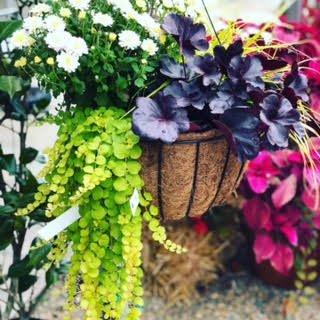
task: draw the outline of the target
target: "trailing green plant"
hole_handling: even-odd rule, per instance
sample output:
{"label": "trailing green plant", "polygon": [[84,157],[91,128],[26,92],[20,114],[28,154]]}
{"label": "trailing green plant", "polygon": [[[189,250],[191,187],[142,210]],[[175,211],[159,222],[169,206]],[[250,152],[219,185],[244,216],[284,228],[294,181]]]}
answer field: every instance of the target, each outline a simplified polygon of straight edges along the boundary
{"label": "trailing green plant", "polygon": [[[2,137],[0,147],[0,254],[6,257],[5,262],[11,261],[8,266],[0,265],[0,281],[1,291],[5,292],[4,301],[1,300],[0,319],[8,320],[15,316],[24,320],[30,319],[36,307],[50,287],[55,283],[64,269],[63,263],[59,268],[52,266],[46,270],[44,285],[39,285],[40,271],[48,261],[47,256],[51,249],[51,244],[40,245],[35,240],[30,249],[27,245],[27,232],[33,227],[49,220],[44,213],[44,204],[32,211],[32,217],[19,217],[15,215],[18,208],[25,206],[32,202],[39,183],[28,167],[35,161],[39,152],[26,144],[29,124],[43,117],[47,106],[51,99],[50,95],[42,92],[37,88],[31,88],[30,79],[22,79],[17,76],[15,70],[9,66],[10,53],[0,52],[0,124],[2,131],[7,131]],[[22,24],[18,21],[0,22],[0,43],[8,37]],[[16,136],[19,142],[19,147],[16,153],[6,153],[2,145],[6,140],[11,139],[12,134]]]}
{"label": "trailing green plant", "polygon": [[[138,160],[142,152],[139,146],[139,137],[131,130],[131,119],[126,117],[123,110],[115,108],[101,108],[94,110],[90,108],[82,110],[75,108],[68,112],[62,113],[55,119],[60,128],[56,144],[49,153],[49,162],[41,174],[46,181],[35,195],[35,202],[20,210],[18,215],[26,215],[47,202],[46,216],[50,218],[58,216],[69,208],[78,206],[81,218],[70,227],[55,243],[58,250],[52,254],[53,264],[63,258],[64,248],[71,242],[73,254],[67,283],[68,295],[68,310],[73,311],[80,282],[81,307],[85,310],[86,319],[120,319],[124,317],[129,320],[139,319],[143,305],[141,279],[143,275],[141,264],[141,252],[142,246],[141,237],[143,220],[147,221],[154,238],[172,251],[180,253],[184,250],[166,238],[165,230],[158,222],[158,209],[151,204],[151,194],[142,192],[144,183],[139,174],[141,166]],[[136,188],[139,192],[139,207],[134,211],[130,206],[130,200]]]}

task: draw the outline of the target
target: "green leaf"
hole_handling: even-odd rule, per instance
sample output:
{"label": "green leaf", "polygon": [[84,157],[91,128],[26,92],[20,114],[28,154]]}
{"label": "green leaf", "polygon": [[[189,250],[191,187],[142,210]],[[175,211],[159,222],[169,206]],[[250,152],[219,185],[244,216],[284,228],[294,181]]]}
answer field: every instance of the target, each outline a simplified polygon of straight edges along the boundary
{"label": "green leaf", "polygon": [[19,207],[17,205],[19,201],[20,196],[18,191],[12,190],[12,191],[4,193],[2,196],[4,200],[5,204],[7,204],[13,206],[15,208]]}
{"label": "green leaf", "polygon": [[27,147],[29,148],[25,148],[22,153],[20,159],[21,163],[26,164],[30,163],[31,162],[35,159],[38,154],[38,151],[35,149],[31,147]]}
{"label": "green leaf", "polygon": [[37,180],[31,172],[30,170],[26,170],[25,175],[25,179],[22,180],[22,179],[17,178],[17,179],[21,185],[21,192],[24,193],[32,192],[36,192],[39,185],[38,181]]}
{"label": "green leaf", "polygon": [[10,219],[2,217],[0,217],[0,250],[2,250],[6,248],[7,246],[11,244],[11,242],[14,238],[14,233],[13,235],[14,229],[14,221]]}
{"label": "green leaf", "polygon": [[14,154],[6,154],[8,155],[3,155],[0,159],[0,168],[6,171],[11,175],[15,175],[17,168],[16,160]]}
{"label": "green leaf", "polygon": [[19,293],[21,293],[28,290],[29,288],[35,284],[38,278],[34,275],[27,275],[20,278],[19,277],[18,288]]}
{"label": "green leaf", "polygon": [[128,83],[126,78],[119,76],[116,81],[116,84],[117,88],[122,89],[126,89],[128,87]]}
{"label": "green leaf", "polygon": [[56,272],[54,268],[50,268],[46,273],[45,275],[46,283],[47,287],[49,287],[56,283],[59,279],[58,273]]}
{"label": "green leaf", "polygon": [[13,76],[0,76],[0,91],[3,91],[9,94],[9,95],[11,99],[14,95],[16,93],[22,90],[23,89],[22,85],[22,81],[19,77]]}
{"label": "green leaf", "polygon": [[44,262],[44,261],[47,257],[47,256],[51,249],[51,245],[49,243],[38,248],[31,250],[29,254],[30,260],[29,258],[29,263],[28,265],[32,267],[37,269],[41,268]]}
{"label": "green leaf", "polygon": [[125,178],[121,177],[117,178],[114,182],[113,185],[116,191],[124,191],[128,188],[128,184]]}
{"label": "green leaf", "polygon": [[25,258],[11,265],[8,272],[8,276],[11,277],[17,278],[25,276],[29,274],[33,268],[33,267],[29,265],[30,259],[28,254]]}
{"label": "green leaf", "polygon": [[18,29],[22,26],[22,21],[20,20],[15,20],[13,21],[0,21],[0,42],[1,42],[8,38]]}
{"label": "green leaf", "polygon": [[11,214],[15,212],[16,210],[15,208],[9,205],[3,205],[5,206],[0,206],[0,216],[6,216]]}
{"label": "green leaf", "polygon": [[137,87],[140,88],[144,87],[144,79],[140,78],[139,78],[134,81],[136,82],[134,82]]}
{"label": "green leaf", "polygon": [[139,162],[135,161],[128,161],[127,164],[127,168],[129,173],[133,175],[134,175],[138,174],[141,169],[141,164]]}

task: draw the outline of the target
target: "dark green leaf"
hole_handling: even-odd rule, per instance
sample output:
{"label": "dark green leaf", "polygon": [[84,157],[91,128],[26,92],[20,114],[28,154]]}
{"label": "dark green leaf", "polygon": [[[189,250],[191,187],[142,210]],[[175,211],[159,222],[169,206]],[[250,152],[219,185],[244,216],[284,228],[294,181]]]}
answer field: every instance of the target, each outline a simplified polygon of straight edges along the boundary
{"label": "dark green leaf", "polygon": [[17,208],[17,204],[19,200],[20,196],[18,191],[13,190],[9,192],[7,192],[2,195],[5,203],[6,204],[10,205],[16,208]]}
{"label": "dark green leaf", "polygon": [[20,20],[15,20],[13,21],[0,21],[0,42],[1,42],[8,38],[18,29],[22,26],[22,21]]}
{"label": "dark green leaf", "polygon": [[16,160],[14,154],[8,154],[6,155],[2,155],[2,157],[0,159],[0,168],[6,171],[11,175],[15,175],[17,168]]}
{"label": "dark green leaf", "polygon": [[117,88],[122,89],[126,89],[128,87],[128,83],[126,79],[126,78],[119,76],[116,81],[116,84]]}
{"label": "dark green leaf", "polygon": [[5,92],[8,93],[11,98],[15,95],[14,94],[22,90],[22,81],[19,77],[13,76],[0,76],[0,90]]}
{"label": "dark green leaf", "polygon": [[31,162],[35,159],[38,154],[38,151],[35,149],[31,147],[29,147],[24,149],[21,155],[20,161],[24,164],[27,164]]}
{"label": "dark green leaf", "polygon": [[47,257],[47,256],[51,249],[51,245],[49,244],[47,244],[35,249],[31,250],[29,254],[30,259],[29,262],[29,266],[31,266],[34,268],[39,269],[43,265],[44,261]]}
{"label": "dark green leaf", "polygon": [[9,245],[10,245],[14,237],[13,233],[14,231],[14,224],[13,220],[7,218],[1,217],[0,218],[0,250],[6,249],[5,248]]}
{"label": "dark green leaf", "polygon": [[30,259],[28,254],[25,258],[11,265],[8,272],[8,276],[11,277],[17,278],[25,276],[29,274],[33,268],[34,267],[29,265]]}
{"label": "dark green leaf", "polygon": [[27,112],[26,108],[22,103],[19,98],[15,97],[14,97],[11,102],[11,106],[12,105],[15,112],[12,112],[12,118],[16,119],[17,120],[22,120],[27,118]]}
{"label": "dark green leaf", "polygon": [[15,208],[9,205],[3,205],[5,206],[0,206],[0,216],[7,216],[15,212],[16,210]]}
{"label": "dark green leaf", "polygon": [[31,218],[35,221],[40,222],[48,222],[52,220],[53,219],[48,218],[45,214],[45,210],[41,208],[37,208],[36,210],[32,212]]}
{"label": "dark green leaf", "polygon": [[37,279],[38,278],[34,275],[27,275],[20,278],[19,277],[18,289],[19,293],[21,293],[27,290],[36,283]]}
{"label": "dark green leaf", "polygon": [[17,179],[21,186],[21,192],[23,193],[27,193],[27,192],[31,193],[32,192],[36,192],[39,184],[37,180],[29,170],[26,170],[25,175],[25,179],[21,179],[17,178]]}
{"label": "dark green leaf", "polygon": [[45,277],[46,279],[46,285],[49,287],[56,283],[59,279],[58,273],[56,272],[54,268],[50,268],[46,273]]}
{"label": "dark green leaf", "polygon": [[25,207],[30,203],[34,201],[34,193],[32,192],[28,193],[26,193],[21,196],[20,197],[17,205],[18,205],[19,208],[21,208]]}

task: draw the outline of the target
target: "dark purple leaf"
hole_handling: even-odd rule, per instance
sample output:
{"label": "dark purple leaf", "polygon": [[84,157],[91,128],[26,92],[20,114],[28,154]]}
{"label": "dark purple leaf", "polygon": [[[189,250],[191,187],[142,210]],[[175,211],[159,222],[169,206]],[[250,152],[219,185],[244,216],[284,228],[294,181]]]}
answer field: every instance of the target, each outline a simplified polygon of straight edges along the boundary
{"label": "dark purple leaf", "polygon": [[237,149],[238,155],[241,160],[248,159],[252,159],[256,157],[260,149],[260,140],[258,134],[258,127],[260,123],[259,119],[255,117],[246,109],[236,108],[226,110],[220,119],[230,130],[232,132],[234,143]]}
{"label": "dark purple leaf", "polygon": [[226,49],[222,46],[217,46],[214,48],[214,52],[215,58],[217,62],[225,73],[230,63],[231,59],[237,56],[241,56],[243,53],[243,44],[242,40],[237,40]]}
{"label": "dark purple leaf", "polygon": [[233,82],[226,80],[221,86],[211,99],[209,105],[210,109],[213,114],[221,114],[226,110],[236,106],[241,106],[245,105],[245,101],[248,97],[245,86],[242,84],[237,85],[232,83]]}
{"label": "dark purple leaf", "polygon": [[287,75],[284,81],[284,86],[293,89],[297,97],[301,98],[304,101],[308,101],[309,97],[307,93],[308,85],[308,81],[307,77],[303,74],[299,72],[297,64],[293,64],[291,73]]}
{"label": "dark purple leaf", "polygon": [[231,59],[229,66],[227,68],[228,74],[232,82],[237,84],[243,82],[247,84],[249,89],[257,88],[263,90],[265,87],[262,77],[263,68],[261,63],[259,59],[255,57],[248,56],[244,58],[240,56],[236,56]]}
{"label": "dark purple leaf", "polygon": [[133,112],[133,127],[135,132],[141,137],[154,140],[159,139],[167,143],[173,143],[178,137],[179,133],[189,131],[190,124],[186,110],[177,107],[176,99],[171,96],[166,96],[161,94],[154,100],[147,98],[138,98],[136,103],[138,108]]}
{"label": "dark purple leaf", "polygon": [[206,51],[209,47],[206,35],[206,30],[203,24],[195,24],[191,18],[182,16],[177,14],[169,14],[164,20],[162,27],[166,32],[174,36],[174,38],[179,42],[181,52],[188,57],[194,56],[195,50]]}
{"label": "dark purple leaf", "polygon": [[289,131],[290,127],[295,125],[299,123],[300,115],[298,111],[293,108],[289,100],[274,93],[266,96],[261,104],[262,110],[260,113],[260,120],[268,126],[267,137],[271,145],[276,145],[280,147],[287,147],[288,145]]}
{"label": "dark purple leaf", "polygon": [[255,57],[258,57],[263,67],[263,70],[268,71],[272,71],[280,69],[286,67],[288,63],[284,60],[278,59],[270,59],[263,55],[258,55]]}
{"label": "dark purple leaf", "polygon": [[193,75],[192,71],[190,69],[187,65],[183,66],[183,65],[178,63],[172,59],[168,57],[165,57],[161,62],[162,67],[160,70],[161,73],[166,76],[172,79],[179,79],[184,80],[191,79]]}
{"label": "dark purple leaf", "polygon": [[191,82],[180,81],[176,81],[166,88],[165,87],[164,93],[167,95],[172,95],[177,99],[177,103],[178,107],[193,107],[197,109],[202,110],[207,102],[208,94],[207,90],[198,79]]}
{"label": "dark purple leaf", "polygon": [[209,55],[206,55],[202,57],[200,56],[196,56],[191,60],[189,64],[190,68],[198,74],[203,76],[202,81],[203,79],[203,85],[208,86],[214,84],[218,84],[222,76],[218,65],[215,60],[213,56]]}

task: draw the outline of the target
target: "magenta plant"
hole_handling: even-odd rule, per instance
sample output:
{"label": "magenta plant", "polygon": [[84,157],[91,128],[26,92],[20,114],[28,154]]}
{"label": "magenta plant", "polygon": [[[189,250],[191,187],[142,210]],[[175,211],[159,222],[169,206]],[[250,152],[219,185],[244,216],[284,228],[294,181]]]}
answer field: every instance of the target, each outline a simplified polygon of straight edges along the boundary
{"label": "magenta plant", "polygon": [[[320,230],[320,201],[318,188],[320,168],[320,156],[317,151],[311,152],[312,166],[308,165],[309,160],[305,159],[301,153],[297,151],[282,150],[274,153],[264,151],[259,154],[257,158],[250,162],[245,177],[243,192],[246,199],[243,208],[243,213],[246,223],[254,234],[253,250],[258,264],[268,260],[272,267],[278,272],[284,275],[289,275],[297,265],[298,258],[306,252],[314,252],[318,246],[318,230]],[[310,143],[317,149],[320,145],[319,139],[313,139]]]}

